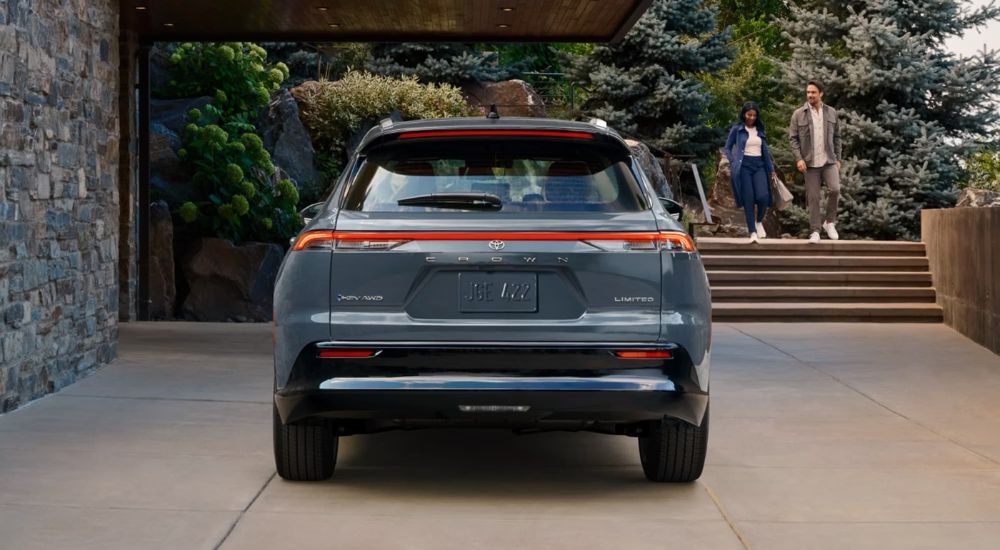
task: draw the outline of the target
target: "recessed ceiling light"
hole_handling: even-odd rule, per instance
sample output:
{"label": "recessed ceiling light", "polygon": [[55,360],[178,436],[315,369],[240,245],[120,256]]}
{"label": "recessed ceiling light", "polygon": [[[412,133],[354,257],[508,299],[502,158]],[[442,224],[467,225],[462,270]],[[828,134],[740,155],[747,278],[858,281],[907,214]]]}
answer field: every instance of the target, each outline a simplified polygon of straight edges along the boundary
{"label": "recessed ceiling light", "polygon": [[135,10],[139,11],[143,11],[147,10],[147,7],[145,6],[137,6],[136,5]]}
{"label": "recessed ceiling light", "polygon": [[318,6],[316,9],[320,11],[327,11],[329,8],[325,6]]}
{"label": "recessed ceiling light", "polygon": [[330,28],[339,28],[340,26],[341,25],[334,23],[332,23],[328,25]]}
{"label": "recessed ceiling light", "polygon": [[175,26],[174,23],[163,23],[163,26],[166,27],[173,27]]}
{"label": "recessed ceiling light", "polygon": [[500,10],[504,12],[510,12],[514,11],[515,8],[513,7],[501,7]]}
{"label": "recessed ceiling light", "polygon": [[510,25],[508,24],[498,24],[497,27],[503,29],[510,28]]}

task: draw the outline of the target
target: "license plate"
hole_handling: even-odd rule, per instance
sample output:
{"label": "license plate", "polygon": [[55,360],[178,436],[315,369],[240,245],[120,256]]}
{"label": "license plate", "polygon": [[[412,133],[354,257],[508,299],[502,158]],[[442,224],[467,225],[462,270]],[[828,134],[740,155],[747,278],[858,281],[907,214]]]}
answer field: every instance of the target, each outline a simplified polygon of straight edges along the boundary
{"label": "license plate", "polygon": [[485,272],[465,272],[459,274],[459,296],[460,312],[537,312],[537,273]]}

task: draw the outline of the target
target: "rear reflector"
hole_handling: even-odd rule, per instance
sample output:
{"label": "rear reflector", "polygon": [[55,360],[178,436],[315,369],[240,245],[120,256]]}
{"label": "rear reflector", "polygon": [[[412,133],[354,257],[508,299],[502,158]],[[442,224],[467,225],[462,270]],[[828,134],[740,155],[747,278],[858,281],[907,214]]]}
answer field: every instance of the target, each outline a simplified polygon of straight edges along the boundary
{"label": "rear reflector", "polygon": [[620,350],[615,352],[616,357],[623,359],[672,359],[672,352],[664,350]]}
{"label": "rear reflector", "polygon": [[589,243],[604,250],[613,251],[665,250],[677,252],[695,252],[696,248],[690,236],[682,232],[485,232],[385,232],[313,231],[299,235],[291,250],[319,249],[388,250],[409,241],[471,241],[482,240],[488,242],[493,240],[516,241],[580,241]]}
{"label": "rear reflector", "polygon": [[594,139],[593,134],[583,132],[536,130],[443,130],[439,131],[408,132],[399,134],[399,139],[413,139],[447,137],[540,137],[582,139]]}
{"label": "rear reflector", "polygon": [[346,349],[322,349],[318,351],[317,357],[325,359],[365,358],[373,357],[378,353],[374,350]]}

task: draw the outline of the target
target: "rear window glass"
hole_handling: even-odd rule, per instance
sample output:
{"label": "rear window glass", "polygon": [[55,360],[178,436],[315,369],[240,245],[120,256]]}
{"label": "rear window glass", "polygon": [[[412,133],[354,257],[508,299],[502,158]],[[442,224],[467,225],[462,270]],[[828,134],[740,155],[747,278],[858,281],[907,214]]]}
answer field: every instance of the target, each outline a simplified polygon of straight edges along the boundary
{"label": "rear window glass", "polygon": [[374,149],[364,158],[344,197],[342,207],[347,210],[375,212],[457,211],[429,206],[409,206],[397,204],[402,199],[436,194],[487,193],[499,197],[502,206],[497,212],[550,211],[583,212],[625,212],[641,210],[646,207],[628,165],[627,151],[621,148],[575,140],[466,139],[457,140],[427,140],[389,143]]}

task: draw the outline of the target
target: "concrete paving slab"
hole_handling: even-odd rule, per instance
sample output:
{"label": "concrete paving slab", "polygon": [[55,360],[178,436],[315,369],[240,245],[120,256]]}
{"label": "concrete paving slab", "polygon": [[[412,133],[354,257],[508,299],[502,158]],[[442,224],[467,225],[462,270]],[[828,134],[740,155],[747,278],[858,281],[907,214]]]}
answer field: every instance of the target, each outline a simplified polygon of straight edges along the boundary
{"label": "concrete paving slab", "polygon": [[167,399],[84,397],[60,393],[9,414],[0,425],[0,449],[34,449],[47,452],[100,452],[163,455],[212,456],[238,456],[257,455],[270,460],[272,454],[271,434],[259,427],[268,425],[272,413],[270,404],[257,403],[198,401]]}
{"label": "concrete paving slab", "polygon": [[7,549],[36,550],[70,549],[79,550],[185,550],[214,549],[225,536],[238,517],[238,513],[228,512],[116,509],[51,506],[0,505],[0,547]]}
{"label": "concrete paving slab", "polygon": [[[772,419],[768,420],[728,418],[714,425],[709,444],[709,464],[723,466],[811,468],[906,469],[996,469],[996,463],[973,451],[959,446],[939,435],[896,418],[886,417],[859,422],[855,417],[825,419]],[[855,429],[861,423],[865,429]]]}
{"label": "concrete paving slab", "polygon": [[744,548],[725,521],[683,521],[606,517],[585,521],[573,518],[539,516],[534,518],[484,517],[454,517],[447,515],[385,516],[302,513],[288,514],[250,512],[243,519],[221,548],[225,550],[251,548],[295,548],[299,550],[324,550],[334,547],[345,550],[394,550],[399,548],[438,550],[500,549],[599,550],[618,548],[633,550],[661,550],[665,548],[699,548],[717,550],[736,550]]}
{"label": "concrete paving slab", "polygon": [[274,474],[273,464],[261,456],[200,456],[192,453],[164,455],[88,451],[65,452],[43,447],[34,449],[0,449],[0,495],[4,504],[12,504],[139,509],[217,511],[241,511],[249,504],[260,489]]}
{"label": "concrete paving slab", "polygon": [[271,329],[266,325],[167,323],[121,324],[121,342],[116,363],[58,393],[0,418],[0,548],[329,548],[582,548],[691,546],[705,548],[996,548],[1000,533],[1000,358],[941,325],[755,324],[717,323],[714,328],[712,430],[706,474],[697,482],[679,487],[644,482],[633,438],[563,433],[517,436],[501,431],[448,430],[388,433],[344,438],[337,473],[329,483],[288,483],[275,477],[270,448]]}
{"label": "concrete paving slab", "polygon": [[869,469],[847,468],[754,468],[714,466],[702,477],[724,505],[730,517],[735,521],[802,522],[1000,522],[1000,469]]}
{"label": "concrete paving slab", "polygon": [[757,549],[780,550],[844,550],[881,550],[892,549],[925,550],[959,549],[966,550],[995,550],[1000,540],[1000,523],[948,523],[928,522],[922,523],[906,522],[884,523],[757,523],[739,522],[737,526],[747,539],[750,547]]}

